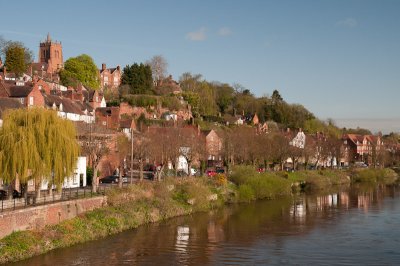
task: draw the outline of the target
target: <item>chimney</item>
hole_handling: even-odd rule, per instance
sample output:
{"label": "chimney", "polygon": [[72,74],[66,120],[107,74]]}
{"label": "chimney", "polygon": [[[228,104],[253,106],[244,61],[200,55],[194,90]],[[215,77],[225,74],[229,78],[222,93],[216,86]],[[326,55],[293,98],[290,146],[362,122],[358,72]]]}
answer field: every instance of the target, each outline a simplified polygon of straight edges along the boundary
{"label": "chimney", "polygon": [[120,66],[119,65],[116,67],[119,72],[120,70]]}
{"label": "chimney", "polygon": [[103,71],[106,70],[106,64],[104,63],[102,63],[102,69]]}
{"label": "chimney", "polygon": [[4,66],[3,71],[4,77],[6,78],[7,71],[6,66]]}

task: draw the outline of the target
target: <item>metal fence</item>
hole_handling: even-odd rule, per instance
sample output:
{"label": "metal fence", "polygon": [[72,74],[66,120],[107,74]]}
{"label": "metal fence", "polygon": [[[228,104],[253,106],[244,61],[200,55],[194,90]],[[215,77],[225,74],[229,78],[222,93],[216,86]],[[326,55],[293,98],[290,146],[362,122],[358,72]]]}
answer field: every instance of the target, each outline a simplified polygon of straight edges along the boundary
{"label": "metal fence", "polygon": [[56,202],[72,200],[76,199],[92,197],[101,195],[105,195],[106,191],[112,187],[110,186],[99,186],[97,192],[93,192],[90,186],[85,187],[69,188],[64,188],[60,194],[55,189],[52,194],[53,195],[49,195],[48,191],[42,191],[40,197],[36,197],[36,195],[32,193],[27,193],[26,197],[7,199],[0,199],[0,212],[8,210],[15,210],[54,203]]}

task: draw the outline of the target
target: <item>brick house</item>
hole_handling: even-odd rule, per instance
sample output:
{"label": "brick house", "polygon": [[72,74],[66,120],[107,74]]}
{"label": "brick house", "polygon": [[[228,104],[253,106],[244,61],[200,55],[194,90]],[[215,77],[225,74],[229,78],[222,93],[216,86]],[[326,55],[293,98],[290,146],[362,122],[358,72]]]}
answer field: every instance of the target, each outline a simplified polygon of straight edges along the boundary
{"label": "brick house", "polygon": [[102,89],[107,88],[116,89],[120,85],[121,79],[121,71],[120,66],[118,66],[114,68],[107,68],[105,62],[104,64],[103,62],[102,67],[99,71],[100,81],[100,86]]}
{"label": "brick house", "polygon": [[218,135],[216,131],[212,129],[213,130],[201,130],[201,134],[204,136],[206,149],[208,166],[210,167],[215,166],[222,166],[222,140]]}
{"label": "brick house", "polygon": [[120,112],[119,107],[100,107],[96,109],[95,110],[95,115],[96,123],[110,129],[118,129],[120,125]]}
{"label": "brick house", "polygon": [[0,80],[0,97],[7,98],[11,98],[19,100],[22,105],[26,107],[30,107],[35,106],[43,107],[45,105],[43,96],[41,90],[46,86],[44,82],[36,82],[10,81],[6,81]]}
{"label": "brick house", "polygon": [[345,160],[348,162],[354,162],[358,161],[367,163],[371,165],[373,157],[383,149],[383,143],[380,136],[369,135],[349,134],[345,134],[342,138],[344,146],[345,154]]}

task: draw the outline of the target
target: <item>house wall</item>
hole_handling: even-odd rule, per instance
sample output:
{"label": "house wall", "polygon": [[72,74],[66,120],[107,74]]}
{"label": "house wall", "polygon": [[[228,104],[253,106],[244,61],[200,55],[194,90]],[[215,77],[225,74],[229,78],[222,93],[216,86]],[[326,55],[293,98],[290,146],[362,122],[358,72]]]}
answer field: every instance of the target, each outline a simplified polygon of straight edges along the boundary
{"label": "house wall", "polygon": [[[29,107],[29,106],[44,107],[45,105],[44,97],[43,97],[42,93],[39,89],[39,87],[38,85],[34,85],[32,90],[26,98],[25,101],[25,105]],[[31,103],[30,98],[33,97],[33,103]]]}
{"label": "house wall", "polygon": [[[100,78],[101,88],[106,88],[104,87],[113,88],[117,88],[120,84],[121,71],[118,67],[112,74],[109,69],[104,69],[100,75]],[[105,67],[105,65],[102,66]]]}
{"label": "house wall", "polygon": [[[83,156],[79,156],[81,157],[78,157],[76,167],[72,176],[65,178],[63,185],[63,188],[74,188],[79,187],[86,186],[87,182],[86,174],[87,158]],[[47,190],[48,188],[48,181],[44,180],[41,185],[41,190]],[[32,188],[31,188],[32,191],[34,189]]]}
{"label": "house wall", "polygon": [[219,160],[220,154],[220,152],[222,148],[222,142],[221,140],[214,130],[213,130],[209,132],[209,133],[206,137],[206,148],[209,160]]}
{"label": "house wall", "polygon": [[44,205],[12,211],[6,211],[0,214],[0,238],[10,234],[15,231],[26,230],[41,229],[48,225],[52,225],[57,224],[67,219],[72,219],[78,215],[106,205],[107,203],[107,198],[103,196],[97,197],[73,200]]}

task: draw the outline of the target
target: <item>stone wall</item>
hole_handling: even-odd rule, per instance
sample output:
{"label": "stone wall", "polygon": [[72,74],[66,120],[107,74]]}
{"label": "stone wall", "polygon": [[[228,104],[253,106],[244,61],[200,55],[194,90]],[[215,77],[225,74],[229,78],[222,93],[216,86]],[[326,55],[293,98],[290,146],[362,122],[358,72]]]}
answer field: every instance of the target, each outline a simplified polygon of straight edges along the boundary
{"label": "stone wall", "polygon": [[12,211],[5,211],[0,214],[0,238],[10,234],[14,231],[38,229],[42,228],[47,225],[53,225],[65,220],[73,218],[82,213],[104,206],[107,202],[105,196],[98,196],[100,197],[87,198],[61,202],[45,205],[33,207]]}

